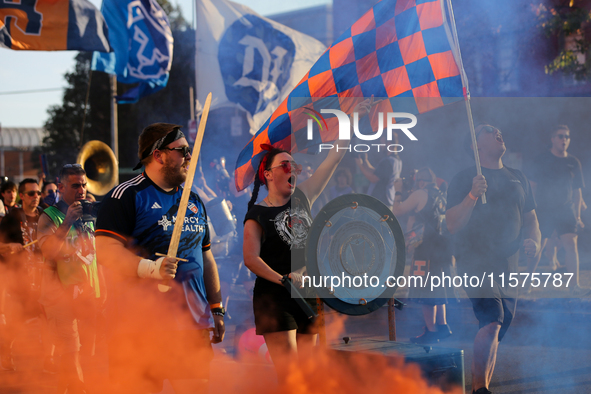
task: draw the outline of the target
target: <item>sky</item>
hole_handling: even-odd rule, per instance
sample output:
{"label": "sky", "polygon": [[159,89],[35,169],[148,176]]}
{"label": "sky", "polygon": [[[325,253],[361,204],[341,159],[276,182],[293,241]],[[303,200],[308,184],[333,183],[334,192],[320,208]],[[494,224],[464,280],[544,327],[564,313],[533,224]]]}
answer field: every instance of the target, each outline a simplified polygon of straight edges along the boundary
{"label": "sky", "polygon": [[[0,127],[42,127],[47,118],[47,110],[50,106],[61,104],[63,89],[66,85],[64,74],[73,70],[76,51],[15,51],[0,47]],[[300,0],[296,2],[288,0],[239,0],[238,2],[247,6],[262,15],[269,15],[328,3],[332,0]],[[170,0],[180,5],[187,20],[192,21],[193,0]],[[59,89],[43,92],[13,94],[17,91]],[[101,0],[89,0],[100,9]]]}

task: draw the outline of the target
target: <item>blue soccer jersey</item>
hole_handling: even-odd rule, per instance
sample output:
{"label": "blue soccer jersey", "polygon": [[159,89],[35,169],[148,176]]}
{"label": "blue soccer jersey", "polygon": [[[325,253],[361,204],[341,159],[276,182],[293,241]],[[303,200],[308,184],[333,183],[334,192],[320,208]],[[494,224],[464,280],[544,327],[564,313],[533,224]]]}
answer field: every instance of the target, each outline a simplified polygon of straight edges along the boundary
{"label": "blue soccer jersey", "polygon": [[[164,191],[149,179],[146,174],[142,173],[134,178],[115,187],[102,201],[97,221],[96,236],[108,236],[116,239],[127,245],[139,250],[138,254],[154,260],[158,258],[155,253],[167,253],[175,223],[183,189],[179,187],[169,192]],[[177,257],[189,260],[179,262],[175,280],[182,285],[187,303],[193,317],[199,328],[206,328],[210,326],[210,315],[203,275],[203,252],[210,250],[210,241],[207,216],[203,203],[197,194],[192,192],[190,196],[178,249]]]}

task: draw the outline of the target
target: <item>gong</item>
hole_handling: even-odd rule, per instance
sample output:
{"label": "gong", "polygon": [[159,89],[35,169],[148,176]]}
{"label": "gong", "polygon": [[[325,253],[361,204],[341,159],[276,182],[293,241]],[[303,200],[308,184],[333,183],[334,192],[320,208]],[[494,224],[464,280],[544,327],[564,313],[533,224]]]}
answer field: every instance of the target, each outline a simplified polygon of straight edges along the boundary
{"label": "gong", "polygon": [[375,311],[393,297],[397,287],[395,278],[403,274],[405,263],[405,246],[403,233],[401,227],[389,208],[380,201],[370,196],[362,194],[349,194],[338,197],[326,204],[313,221],[307,240],[305,255],[307,271],[311,286],[329,307],[342,313],[350,315],[363,315]]}

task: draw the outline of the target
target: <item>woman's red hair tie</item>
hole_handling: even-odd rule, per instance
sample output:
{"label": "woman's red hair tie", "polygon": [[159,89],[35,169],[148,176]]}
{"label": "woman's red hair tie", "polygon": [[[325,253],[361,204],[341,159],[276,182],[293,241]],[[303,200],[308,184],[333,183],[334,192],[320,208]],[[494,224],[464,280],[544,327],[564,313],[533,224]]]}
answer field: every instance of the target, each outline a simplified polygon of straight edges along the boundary
{"label": "woman's red hair tie", "polygon": [[259,166],[258,177],[262,184],[266,185],[266,179],[264,175],[264,172],[267,165],[268,155],[270,151],[274,148],[272,145],[268,144],[261,144],[260,147],[267,152],[261,161],[260,165]]}

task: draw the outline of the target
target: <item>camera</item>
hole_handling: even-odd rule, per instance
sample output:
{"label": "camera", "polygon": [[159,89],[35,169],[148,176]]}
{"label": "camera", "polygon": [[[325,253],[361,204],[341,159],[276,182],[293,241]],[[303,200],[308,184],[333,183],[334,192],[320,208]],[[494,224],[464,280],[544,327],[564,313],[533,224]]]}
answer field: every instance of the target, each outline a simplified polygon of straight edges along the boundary
{"label": "camera", "polygon": [[99,203],[97,202],[93,203],[86,200],[82,200],[80,201],[83,211],[82,220],[85,221],[94,221],[96,218],[98,211],[99,207]]}

